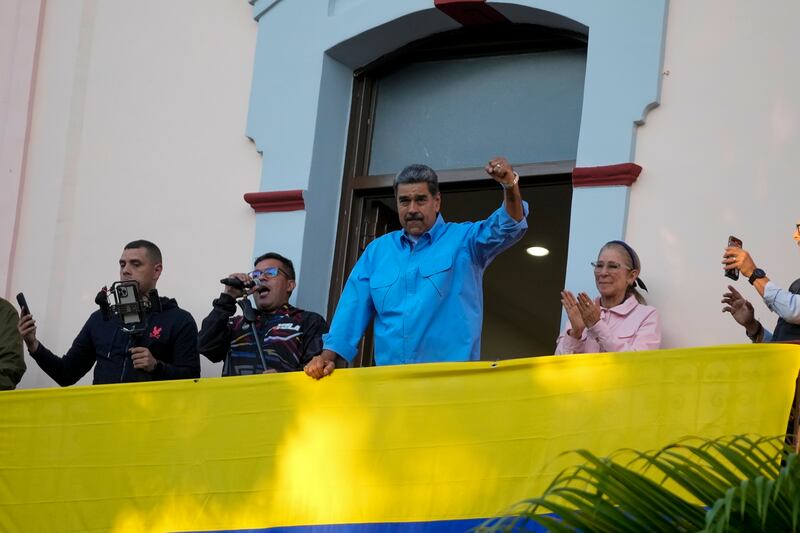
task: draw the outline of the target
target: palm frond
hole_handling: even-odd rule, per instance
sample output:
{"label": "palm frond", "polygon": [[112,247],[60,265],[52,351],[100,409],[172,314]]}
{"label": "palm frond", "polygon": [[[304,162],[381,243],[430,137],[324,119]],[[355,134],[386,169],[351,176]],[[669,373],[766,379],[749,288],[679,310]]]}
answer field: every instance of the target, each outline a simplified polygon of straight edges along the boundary
{"label": "palm frond", "polygon": [[475,530],[483,532],[504,532],[529,531],[534,522],[554,532],[636,532],[640,531],[667,532],[701,531],[705,532],[800,531],[800,462],[793,451],[785,449],[783,437],[761,437],[738,435],[713,439],[686,438],[655,451],[620,450],[607,457],[598,457],[586,449],[567,452],[580,458],[583,462],[560,472],[542,495],[516,504],[500,516],[487,521]]}

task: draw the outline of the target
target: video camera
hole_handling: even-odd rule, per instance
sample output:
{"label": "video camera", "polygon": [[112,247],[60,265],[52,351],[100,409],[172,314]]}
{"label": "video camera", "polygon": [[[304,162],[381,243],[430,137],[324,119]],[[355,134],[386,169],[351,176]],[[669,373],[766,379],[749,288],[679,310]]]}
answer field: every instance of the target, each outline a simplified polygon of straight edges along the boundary
{"label": "video camera", "polygon": [[99,306],[104,320],[109,320],[112,315],[119,318],[124,325],[123,331],[130,334],[140,334],[146,329],[146,312],[151,311],[160,311],[160,300],[156,289],[149,291],[147,299],[143,299],[139,291],[139,283],[133,279],[128,281],[118,281],[112,284],[110,288],[104,287],[97,294],[95,301]]}

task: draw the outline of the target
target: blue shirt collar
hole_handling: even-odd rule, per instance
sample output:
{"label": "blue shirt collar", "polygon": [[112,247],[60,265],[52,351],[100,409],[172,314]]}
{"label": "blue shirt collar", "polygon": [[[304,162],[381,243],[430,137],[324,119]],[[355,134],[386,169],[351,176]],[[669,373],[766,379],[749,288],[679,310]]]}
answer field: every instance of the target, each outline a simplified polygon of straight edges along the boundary
{"label": "blue shirt collar", "polygon": [[[420,236],[417,242],[422,242],[426,240],[430,243],[436,240],[441,234],[445,227],[445,223],[441,214],[439,213],[433,226],[427,231]],[[406,233],[404,229],[400,233],[400,243],[412,246],[413,242]]]}

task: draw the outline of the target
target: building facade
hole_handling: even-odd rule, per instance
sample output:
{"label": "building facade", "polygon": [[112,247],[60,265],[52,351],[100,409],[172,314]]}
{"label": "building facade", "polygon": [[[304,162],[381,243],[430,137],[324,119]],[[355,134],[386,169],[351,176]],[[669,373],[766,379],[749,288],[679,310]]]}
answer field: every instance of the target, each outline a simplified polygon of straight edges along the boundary
{"label": "building facade", "polygon": [[[161,245],[166,260],[159,291],[175,298],[200,321],[219,291],[218,278],[247,268],[253,256],[272,249],[295,260],[299,276],[295,304],[329,316],[353,259],[391,213],[390,177],[403,163],[426,162],[441,172],[448,218],[475,218],[501,198],[480,175],[480,161],[503,154],[519,167],[532,212],[526,244],[551,247],[548,269],[520,251],[503,256],[486,273],[486,357],[551,354],[562,318],[556,295],[561,288],[595,291],[589,263],[605,241],[624,237],[641,255],[649,302],[661,312],[665,348],[745,342],[744,332],[719,310],[726,283],[719,261],[729,234],[738,235],[770,277],[785,287],[796,277],[798,256],[791,237],[798,214],[790,192],[796,187],[798,112],[794,99],[800,76],[788,67],[799,48],[790,23],[800,12],[794,2],[782,1],[769,10],[742,3],[617,0],[599,3],[591,0],[494,2],[430,0],[258,0],[249,2],[139,2],[135,8],[118,1],[15,0],[2,6],[3,133],[1,279],[6,299],[23,290],[39,323],[39,336],[48,347],[63,353],[92,309],[95,291],[117,278],[116,256],[127,241],[145,237]],[[22,387],[53,385],[31,361]],[[766,308],[754,297],[758,315],[771,324]],[[219,375],[219,368],[204,362],[203,376]],[[748,297],[756,294],[740,279],[739,285]]]}

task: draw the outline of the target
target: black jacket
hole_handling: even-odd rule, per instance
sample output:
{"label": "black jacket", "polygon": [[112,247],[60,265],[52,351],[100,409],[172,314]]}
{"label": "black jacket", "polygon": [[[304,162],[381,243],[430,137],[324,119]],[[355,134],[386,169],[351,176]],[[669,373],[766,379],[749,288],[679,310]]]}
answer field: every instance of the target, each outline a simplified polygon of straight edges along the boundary
{"label": "black jacket", "polygon": [[[95,365],[93,384],[100,384],[194,378],[200,377],[200,365],[197,347],[197,326],[191,315],[186,311],[179,308],[175,300],[161,297],[161,311],[147,313],[146,328],[142,334],[132,336],[122,330],[123,323],[116,316],[105,320],[99,310],[91,315],[74,341],[66,355],[58,357],[40,343],[38,350],[31,355],[43,370],[61,386],[73,385]],[[163,363],[150,373],[133,368],[129,349],[136,346],[149,348],[155,358]]]}

